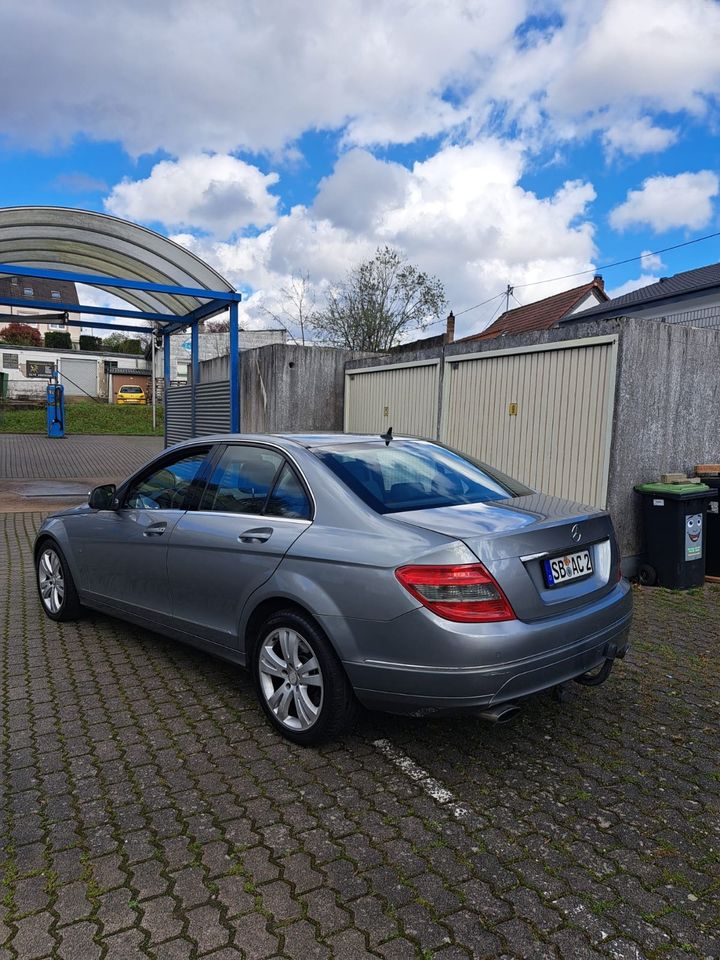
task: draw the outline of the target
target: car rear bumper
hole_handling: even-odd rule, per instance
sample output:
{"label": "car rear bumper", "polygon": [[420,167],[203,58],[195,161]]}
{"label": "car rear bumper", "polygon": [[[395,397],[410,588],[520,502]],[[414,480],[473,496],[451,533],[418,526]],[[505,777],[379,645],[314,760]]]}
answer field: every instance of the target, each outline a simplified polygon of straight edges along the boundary
{"label": "car rear bumper", "polygon": [[[446,648],[450,665],[413,663],[374,659],[343,661],[350,680],[360,701],[369,708],[407,714],[452,713],[477,710],[520,699],[575,678],[603,664],[606,658],[616,652],[622,656],[628,647],[628,636],[632,614],[632,603],[629,585],[624,581],[601,601],[573,614],[533,623],[515,621],[496,626],[494,636],[478,631],[474,637],[468,625],[462,625],[463,643],[458,644],[458,625],[448,624],[431,615],[437,648]],[[414,621],[416,648],[423,646],[421,632],[427,625],[427,611],[423,610],[399,618],[393,623],[404,630]],[[501,652],[506,641],[516,654],[521,650],[526,654],[506,661]]]}

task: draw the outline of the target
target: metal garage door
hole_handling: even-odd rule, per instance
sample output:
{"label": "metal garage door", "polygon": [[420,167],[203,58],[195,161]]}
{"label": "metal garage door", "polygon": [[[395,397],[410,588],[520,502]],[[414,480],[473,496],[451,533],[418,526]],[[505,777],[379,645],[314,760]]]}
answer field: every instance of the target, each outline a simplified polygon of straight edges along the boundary
{"label": "metal garage door", "polygon": [[440,361],[436,359],[368,368],[353,369],[346,372],[345,387],[344,428],[346,432],[380,434],[392,426],[394,433],[433,438],[437,438],[438,398]]}
{"label": "metal garage door", "polygon": [[96,360],[61,357],[59,365],[60,383],[64,386],[66,395],[98,397],[98,365]]}
{"label": "metal garage door", "polygon": [[615,383],[617,340],[615,336],[549,344],[522,350],[504,350],[446,358],[441,439],[447,444],[474,455],[543,492],[599,506],[606,503]]}

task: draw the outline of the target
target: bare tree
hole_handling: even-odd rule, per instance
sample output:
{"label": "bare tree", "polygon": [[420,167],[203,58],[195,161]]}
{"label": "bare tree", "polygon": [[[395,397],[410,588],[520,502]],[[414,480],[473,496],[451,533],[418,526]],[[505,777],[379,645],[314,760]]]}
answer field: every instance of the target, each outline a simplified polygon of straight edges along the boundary
{"label": "bare tree", "polygon": [[[315,312],[316,304],[314,289],[308,271],[304,274],[293,274],[290,283],[279,291],[282,298],[279,310],[273,311],[266,307],[262,308],[265,313],[283,327],[295,341],[305,345],[305,330],[310,325]],[[300,338],[295,337],[290,328],[299,329]]]}
{"label": "bare tree", "polygon": [[409,263],[401,254],[389,247],[377,248],[375,256],[351,270],[343,282],[329,293],[325,306],[310,317],[308,322],[320,339],[332,344],[364,351],[384,351],[398,343],[406,331],[421,329],[439,318],[446,302],[442,283]]}

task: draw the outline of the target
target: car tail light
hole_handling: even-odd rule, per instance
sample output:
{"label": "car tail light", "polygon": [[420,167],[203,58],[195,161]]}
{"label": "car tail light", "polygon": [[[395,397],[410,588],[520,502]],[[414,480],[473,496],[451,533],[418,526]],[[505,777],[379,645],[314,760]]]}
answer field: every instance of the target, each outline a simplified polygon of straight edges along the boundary
{"label": "car tail light", "polygon": [[404,566],[396,569],[395,575],[404,588],[435,614],[445,619],[458,622],[495,622],[515,619],[514,611],[497,583],[481,563],[460,565],[420,565]]}

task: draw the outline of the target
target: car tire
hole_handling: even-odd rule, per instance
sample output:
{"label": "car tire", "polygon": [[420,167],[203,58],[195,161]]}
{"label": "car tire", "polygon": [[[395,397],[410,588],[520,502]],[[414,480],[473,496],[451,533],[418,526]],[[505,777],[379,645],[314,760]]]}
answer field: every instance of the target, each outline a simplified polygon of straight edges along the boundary
{"label": "car tire", "polygon": [[259,701],[272,726],[289,740],[301,745],[311,746],[335,739],[351,728],[357,717],[358,703],[342,666],[328,639],[309,617],[296,610],[289,609],[277,612],[264,622],[257,634],[252,666]]}
{"label": "car tire", "polygon": [[81,615],[83,609],[80,603],[75,585],[65,557],[57,542],[46,538],[38,547],[36,554],[36,580],[39,596],[45,613],[50,619],[60,622],[77,620]]}
{"label": "car tire", "polygon": [[638,579],[641,585],[646,586],[653,586],[657,584],[658,577],[656,569],[652,565],[645,563],[640,565],[638,572]]}

